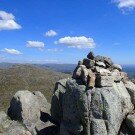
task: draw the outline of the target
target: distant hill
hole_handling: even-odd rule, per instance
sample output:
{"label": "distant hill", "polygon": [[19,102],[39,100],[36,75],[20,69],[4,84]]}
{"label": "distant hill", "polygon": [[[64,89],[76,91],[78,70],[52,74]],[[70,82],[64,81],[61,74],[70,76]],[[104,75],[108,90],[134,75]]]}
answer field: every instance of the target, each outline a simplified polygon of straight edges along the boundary
{"label": "distant hill", "polygon": [[37,66],[42,68],[46,68],[56,71],[60,72],[67,73],[71,74],[75,68],[76,66],[76,64],[40,64],[42,65],[38,64],[34,64]]}
{"label": "distant hill", "polygon": [[16,64],[14,63],[7,63],[4,62],[0,63],[0,69],[10,68],[14,65]]}
{"label": "distant hill", "polygon": [[54,88],[55,82],[63,78],[67,78],[72,76],[71,75],[54,71],[48,69],[44,69],[36,66],[30,65],[12,65],[12,67],[7,68],[7,65],[5,69],[0,69],[0,110],[4,110],[2,109],[7,108],[7,105],[9,105],[9,101],[10,101],[12,96],[14,95],[16,91],[21,90],[28,90],[33,91],[38,90],[42,92],[48,100],[49,102],[51,101],[52,91]]}

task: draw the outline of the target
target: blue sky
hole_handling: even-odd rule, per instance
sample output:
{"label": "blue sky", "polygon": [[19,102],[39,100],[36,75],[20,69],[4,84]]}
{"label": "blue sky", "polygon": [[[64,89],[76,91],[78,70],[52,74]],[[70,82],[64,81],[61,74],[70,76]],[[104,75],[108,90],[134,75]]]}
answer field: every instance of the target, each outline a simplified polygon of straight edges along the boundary
{"label": "blue sky", "polygon": [[77,61],[84,58],[91,49],[95,54],[100,55],[108,56],[112,58],[114,62],[122,64],[135,64],[135,0],[64,0],[66,1],[58,0],[27,0],[29,1],[23,0],[0,0],[0,61],[3,62],[38,63],[77,63]]}

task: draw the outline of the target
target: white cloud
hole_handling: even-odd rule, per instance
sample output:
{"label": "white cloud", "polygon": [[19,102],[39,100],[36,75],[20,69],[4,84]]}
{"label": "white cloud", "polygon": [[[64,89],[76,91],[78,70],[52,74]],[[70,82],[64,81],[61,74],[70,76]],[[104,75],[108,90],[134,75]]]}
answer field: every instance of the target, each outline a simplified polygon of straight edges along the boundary
{"label": "white cloud", "polygon": [[118,8],[123,9],[134,9],[135,7],[135,0],[113,0],[113,2],[117,4]]}
{"label": "white cloud", "polygon": [[56,36],[57,35],[59,34],[53,30],[49,30],[49,31],[45,33],[45,36],[52,37]]}
{"label": "white cloud", "polygon": [[10,30],[19,29],[22,27],[17,23],[15,22],[15,18],[13,14],[5,12],[6,11],[0,11],[0,30]]}
{"label": "white cloud", "polygon": [[5,48],[1,51],[9,54],[17,55],[24,54],[19,51],[14,49],[9,49]]}
{"label": "white cloud", "polygon": [[95,48],[95,43],[93,39],[92,38],[88,38],[84,36],[76,37],[68,37],[70,36],[62,38],[61,38],[57,41],[53,42],[56,44],[63,44],[68,46],[69,47],[77,48],[81,49],[86,48]]}
{"label": "white cloud", "polygon": [[52,52],[62,52],[64,50],[62,49],[55,48],[53,49],[47,49],[47,51]]}
{"label": "white cloud", "polygon": [[34,48],[43,49],[45,45],[43,42],[37,41],[27,41],[27,42],[26,46],[32,48]]}

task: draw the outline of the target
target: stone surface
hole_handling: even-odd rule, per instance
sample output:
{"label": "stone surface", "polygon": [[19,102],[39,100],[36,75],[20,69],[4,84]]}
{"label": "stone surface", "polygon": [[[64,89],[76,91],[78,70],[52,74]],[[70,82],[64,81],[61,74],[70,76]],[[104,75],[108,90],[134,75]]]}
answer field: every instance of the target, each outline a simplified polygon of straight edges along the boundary
{"label": "stone surface", "polygon": [[112,76],[101,76],[100,74],[96,74],[96,82],[95,83],[96,87],[112,87],[114,82],[114,80]]}
{"label": "stone surface", "polygon": [[[132,106],[131,102],[127,104],[125,104],[129,106],[129,107],[125,113],[125,106],[122,105],[123,99],[124,96],[127,97],[129,96],[127,92],[124,93],[127,93],[122,96],[120,96],[118,92],[117,94],[116,91],[119,91],[119,88],[111,87],[105,87],[101,88],[95,88],[95,89],[92,93],[91,102],[92,100],[91,108],[91,112],[92,118],[97,119],[97,122],[100,118],[101,122],[101,127],[100,126],[98,130],[97,128],[97,131],[101,128],[103,124],[103,119],[106,126],[106,127],[102,130],[107,132],[107,135],[118,135],[118,133],[120,129],[121,125],[123,121],[123,120],[127,114],[129,112],[133,109]],[[100,123],[98,124],[99,126],[100,124]]]}
{"label": "stone surface", "polygon": [[87,56],[88,59],[94,60],[95,57],[93,52],[90,52]]}
{"label": "stone surface", "polygon": [[91,124],[91,130],[92,128],[91,133],[93,135],[107,135],[107,131],[106,130],[105,131],[106,127],[104,120],[100,119],[92,119]]}
{"label": "stone surface", "polygon": [[[87,97],[85,93],[86,87],[85,85],[81,85],[80,86],[81,82],[76,82],[76,80],[68,80],[66,84],[66,90],[63,95],[64,96],[59,97],[59,95],[55,94],[58,92],[59,94],[59,89],[55,92],[54,97],[58,97],[57,98],[59,105],[57,105],[57,107],[54,108],[59,108],[59,110],[61,110],[60,114],[54,109],[51,110],[52,114],[55,118],[56,120],[58,117],[62,117],[60,118],[59,119],[61,124],[60,125],[60,134],[63,135],[74,134],[78,134],[82,132],[87,133],[87,132],[90,133],[89,115],[88,111],[89,109],[87,101]],[[55,102],[55,100],[52,100],[52,102]],[[59,88],[62,89],[61,85]],[[63,106],[58,106],[60,105],[62,105]],[[56,103],[51,103],[54,104]]]}
{"label": "stone surface", "polygon": [[87,58],[83,59],[83,65],[85,65],[88,69],[93,67],[95,65],[95,61],[94,60],[86,59]]}
{"label": "stone surface", "polygon": [[105,63],[107,67],[109,67],[113,65],[113,63],[111,59],[112,58],[104,57],[104,63]]}
{"label": "stone surface", "polygon": [[96,78],[95,73],[91,72],[93,71],[89,69],[88,74],[87,83],[89,88],[94,88],[95,86],[95,80]]}
{"label": "stone surface", "polygon": [[12,120],[17,120],[21,122],[23,122],[23,123],[31,132],[35,132],[36,131],[32,131],[35,129],[36,123],[37,122],[40,120],[40,111],[44,111],[48,112],[50,106],[49,104],[43,95],[39,92],[35,92],[33,93],[29,91],[25,90],[26,91],[18,91],[14,96],[11,101],[10,106],[8,110],[8,114]]}
{"label": "stone surface", "polygon": [[97,62],[96,63],[97,66],[105,68],[107,66],[102,62],[99,61]]}
{"label": "stone surface", "polygon": [[113,68],[118,70],[121,71],[122,70],[122,66],[117,64],[113,64]]}
{"label": "stone surface", "polygon": [[7,119],[7,116],[5,112],[1,111],[0,114],[0,123],[4,122],[3,121]]}
{"label": "stone surface", "polygon": [[[83,73],[83,72],[87,72],[87,69],[85,65],[80,65],[78,66],[77,66],[73,73],[73,78],[76,79],[82,79],[83,78],[83,74],[85,74],[87,73]],[[88,75],[88,72],[87,74]]]}
{"label": "stone surface", "polygon": [[112,71],[112,75],[115,82],[120,82],[122,79],[120,72],[116,69]]}
{"label": "stone surface", "polygon": [[120,72],[122,79],[122,80],[124,83],[129,80],[128,77],[127,73],[123,72]]}
{"label": "stone surface", "polygon": [[125,120],[121,126],[120,132],[119,135],[134,135],[129,129],[126,124],[125,122]]}
{"label": "stone surface", "polygon": [[135,84],[135,79],[134,77],[131,81]]}
{"label": "stone surface", "polygon": [[96,66],[95,68],[95,72],[103,76],[111,75],[111,72],[107,69],[106,69]]}
{"label": "stone surface", "polygon": [[9,120],[8,117],[5,112],[0,112],[0,135],[32,135],[27,129],[26,131],[26,127],[22,126],[24,125],[18,122]]}
{"label": "stone surface", "polygon": [[95,58],[95,61],[99,62],[97,61],[104,62],[104,57],[99,55],[98,54]]}
{"label": "stone surface", "polygon": [[60,124],[62,117],[63,113],[62,115],[62,103],[63,95],[65,94],[66,90],[66,85],[67,79],[63,79],[59,81],[55,84],[54,92],[51,103],[51,108],[50,112],[51,110],[51,115],[55,120],[58,124]]}
{"label": "stone surface", "polygon": [[95,60],[98,61],[104,62],[108,68],[109,67],[112,66],[113,63],[111,59],[107,57],[104,57],[99,55],[95,57]]}
{"label": "stone surface", "polygon": [[78,66],[82,65],[84,63],[82,61],[78,61]]}
{"label": "stone surface", "polygon": [[126,81],[125,85],[131,97],[131,100],[134,105],[135,105],[135,84],[130,81]]}
{"label": "stone surface", "polygon": [[123,108],[123,113],[126,114],[132,112],[133,108],[134,109],[133,105],[131,101],[131,98],[123,82],[122,81],[119,83],[114,83],[113,87],[115,92],[116,92],[117,96],[118,94],[119,96],[120,97]]}
{"label": "stone surface", "polygon": [[127,116],[126,120],[126,124],[132,133],[134,135],[135,135],[135,113],[133,114],[131,114]]}

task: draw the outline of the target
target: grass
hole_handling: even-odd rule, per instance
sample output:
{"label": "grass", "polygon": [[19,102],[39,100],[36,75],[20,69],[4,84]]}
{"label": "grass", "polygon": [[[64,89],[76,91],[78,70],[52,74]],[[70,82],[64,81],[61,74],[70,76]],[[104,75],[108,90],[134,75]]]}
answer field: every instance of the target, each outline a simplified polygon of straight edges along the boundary
{"label": "grass", "polygon": [[56,82],[57,81],[61,79],[71,77],[71,75],[63,73],[57,72],[51,70],[39,68],[31,65],[16,65],[11,68],[5,69],[0,69],[0,111],[5,109],[8,108],[10,101],[13,95],[19,90],[41,91],[44,94],[48,101],[49,102],[51,101],[52,93],[54,86]]}

